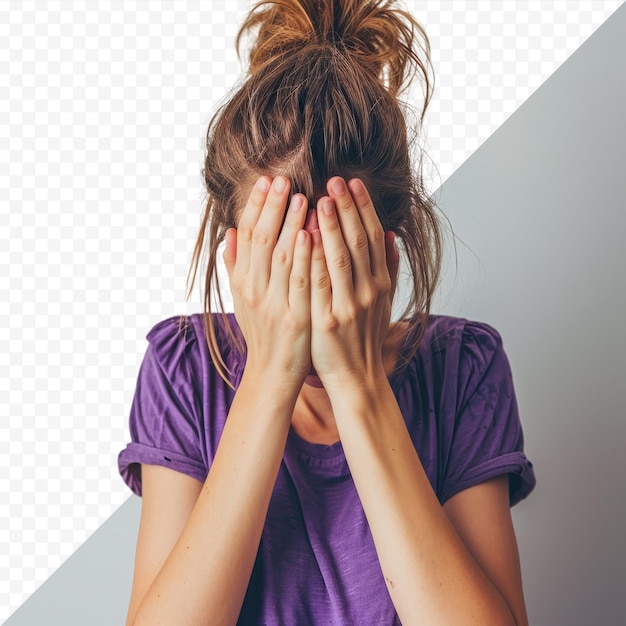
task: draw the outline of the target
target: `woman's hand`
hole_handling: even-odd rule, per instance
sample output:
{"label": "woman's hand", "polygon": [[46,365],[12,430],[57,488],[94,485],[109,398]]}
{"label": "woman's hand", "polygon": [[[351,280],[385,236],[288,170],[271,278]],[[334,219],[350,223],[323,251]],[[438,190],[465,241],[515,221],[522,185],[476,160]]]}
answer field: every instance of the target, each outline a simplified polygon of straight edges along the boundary
{"label": "woman's hand", "polygon": [[301,386],[311,367],[310,344],[310,284],[311,236],[303,228],[307,214],[307,199],[301,194],[294,194],[281,229],[289,194],[289,181],[283,177],[270,178],[263,176],[257,182],[251,192],[236,229],[229,229],[225,235],[226,245],[223,257],[227,270],[234,302],[235,315],[247,345],[246,371],[250,368],[260,373],[272,372],[279,380],[285,379]]}
{"label": "woman's hand", "polygon": [[319,198],[317,209],[319,230],[312,233],[313,242],[311,272],[311,324],[312,328],[311,351],[313,367],[328,392],[368,380],[374,381],[386,376],[383,361],[383,345],[389,329],[392,301],[399,256],[394,244],[394,234],[384,232],[364,184],[358,179],[352,179],[347,187],[342,178],[336,177],[330,180],[327,187],[330,197]]}

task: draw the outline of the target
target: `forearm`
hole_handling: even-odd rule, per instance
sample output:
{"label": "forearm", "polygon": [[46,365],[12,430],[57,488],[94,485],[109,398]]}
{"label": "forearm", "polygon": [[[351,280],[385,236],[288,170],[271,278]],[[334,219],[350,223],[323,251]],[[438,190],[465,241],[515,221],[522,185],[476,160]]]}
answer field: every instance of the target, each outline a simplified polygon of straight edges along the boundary
{"label": "forearm", "polygon": [[150,625],[200,626],[204,624],[218,625],[235,623],[239,615],[256,556],[272,492],[282,457],[297,392],[245,373],[233,402],[214,460],[198,500],[180,537],[140,605],[134,622],[135,626]]}
{"label": "forearm", "polygon": [[505,601],[470,554],[439,503],[412,443],[394,395],[385,378],[382,383],[361,385],[353,392],[333,393],[331,400],[346,457],[369,524],[390,595],[403,624],[447,624],[513,626],[514,620]]}

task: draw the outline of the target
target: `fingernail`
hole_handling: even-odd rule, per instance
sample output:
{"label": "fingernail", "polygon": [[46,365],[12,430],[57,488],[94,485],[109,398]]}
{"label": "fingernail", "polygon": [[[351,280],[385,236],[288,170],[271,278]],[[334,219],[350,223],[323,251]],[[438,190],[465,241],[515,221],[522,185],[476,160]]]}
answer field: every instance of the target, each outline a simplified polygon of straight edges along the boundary
{"label": "fingernail", "polygon": [[265,192],[267,192],[270,188],[270,183],[267,178],[263,177],[262,177],[258,179],[257,183],[257,187],[260,191]]}
{"label": "fingernail", "polygon": [[303,200],[302,196],[297,195],[292,197],[291,203],[291,207],[292,211],[296,212],[300,210],[302,208],[303,204]]}
{"label": "fingernail", "polygon": [[324,213],[328,216],[332,215],[334,207],[333,206],[333,202],[331,199],[327,199],[323,201],[322,205],[322,209]]}
{"label": "fingernail", "polygon": [[341,178],[336,178],[333,182],[331,186],[334,192],[338,195],[343,195],[345,192],[346,188],[344,182]]}
{"label": "fingernail", "polygon": [[278,177],[274,179],[274,188],[276,192],[281,193],[285,190],[287,184],[285,179],[281,177]]}
{"label": "fingernail", "polygon": [[360,179],[354,179],[350,181],[350,188],[353,194],[358,194],[360,195],[364,193],[365,189],[364,185]]}

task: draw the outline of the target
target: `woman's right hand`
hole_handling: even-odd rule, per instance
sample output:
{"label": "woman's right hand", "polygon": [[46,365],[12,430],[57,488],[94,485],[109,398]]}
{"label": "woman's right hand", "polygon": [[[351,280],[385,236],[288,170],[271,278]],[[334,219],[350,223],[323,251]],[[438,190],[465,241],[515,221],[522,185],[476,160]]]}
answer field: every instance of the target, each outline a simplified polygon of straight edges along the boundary
{"label": "woman's right hand", "polygon": [[264,176],[259,178],[251,192],[236,229],[228,229],[225,236],[226,246],[223,255],[233,296],[235,316],[245,339],[247,347],[246,369],[265,374],[269,372],[300,387],[311,368],[310,343],[310,289],[311,235],[303,229],[307,214],[307,198],[300,193],[293,196],[283,224],[283,219],[289,196],[289,180],[281,176],[272,179]]}

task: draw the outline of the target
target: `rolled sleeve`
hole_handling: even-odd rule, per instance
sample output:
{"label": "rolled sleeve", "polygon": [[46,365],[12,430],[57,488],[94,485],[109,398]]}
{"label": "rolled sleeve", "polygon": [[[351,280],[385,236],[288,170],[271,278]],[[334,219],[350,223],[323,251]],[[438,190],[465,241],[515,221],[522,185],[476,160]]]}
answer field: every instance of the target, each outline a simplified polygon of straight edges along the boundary
{"label": "rolled sleeve", "polygon": [[147,335],[149,343],[138,373],[137,382],[129,416],[130,442],[118,455],[118,467],[123,480],[135,494],[142,496],[141,479],[141,464],[162,465],[204,481],[208,472],[202,452],[201,391],[198,386],[194,354],[197,349],[197,339],[191,325],[180,325],[181,318],[173,317],[158,323]]}
{"label": "rolled sleeve", "polygon": [[523,428],[520,420],[510,364],[504,350],[500,334],[492,327],[484,323],[468,322],[463,330],[458,372],[456,415],[450,442],[447,446],[446,470],[441,497],[442,504],[455,494],[469,487],[503,474],[509,474],[509,501],[511,507],[527,497],[537,484],[533,465],[525,455]]}

